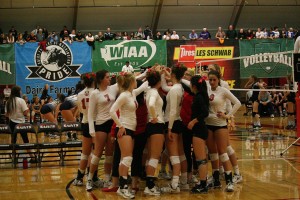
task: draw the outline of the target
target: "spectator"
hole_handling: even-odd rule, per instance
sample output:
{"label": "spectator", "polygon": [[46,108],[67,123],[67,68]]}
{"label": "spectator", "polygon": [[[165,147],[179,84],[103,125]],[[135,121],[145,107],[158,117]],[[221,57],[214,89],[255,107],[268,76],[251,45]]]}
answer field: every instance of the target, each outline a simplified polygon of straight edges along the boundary
{"label": "spectator", "polygon": [[76,38],[76,31],[74,28],[69,35],[69,36],[72,41],[76,41],[75,36]]}
{"label": "spectator", "polygon": [[18,44],[23,45],[25,42],[26,44],[26,42],[23,37],[23,34],[21,33],[19,33],[18,36],[16,43],[20,43]]}
{"label": "spectator", "polygon": [[199,39],[206,39],[204,40],[208,39],[211,39],[211,35],[207,30],[207,28],[203,28],[203,30],[199,35]]}
{"label": "spectator", "polygon": [[263,34],[263,38],[265,39],[269,38],[269,36],[268,32],[266,28],[263,28],[263,32],[262,30]]}
{"label": "spectator", "polygon": [[43,30],[44,37],[45,39],[48,38],[49,34],[48,30],[46,30],[48,29],[44,27]]}
{"label": "spectator", "polygon": [[279,38],[287,38],[287,31],[285,27],[284,26],[280,32]]}
{"label": "spectator", "polygon": [[188,40],[185,35],[182,35],[181,38],[181,40]]}
{"label": "spectator", "polygon": [[87,44],[90,46],[92,46],[93,50],[95,50],[95,46],[94,41],[95,43],[94,37],[90,31],[86,37]]}
{"label": "spectator", "polygon": [[82,31],[78,31],[78,33],[77,33],[75,38],[77,42],[83,42],[84,40],[84,35],[80,32]]}
{"label": "spectator", "polygon": [[121,32],[116,32],[115,39],[116,40],[123,40],[123,38]]}
{"label": "spectator", "polygon": [[0,44],[6,44],[7,42],[7,40],[4,33],[1,33],[0,38]]}
{"label": "spectator", "polygon": [[40,28],[40,26],[38,25],[35,27],[37,28],[32,31],[34,34],[35,35],[37,35],[38,31]]}
{"label": "spectator", "polygon": [[145,27],[144,34],[145,39],[144,37],[145,40],[153,39],[153,36],[152,31],[148,25]]}
{"label": "spectator", "polygon": [[227,37],[226,36],[225,32],[223,31],[222,27],[218,27],[217,34],[216,32],[215,38],[220,39]]}
{"label": "spectator", "polygon": [[246,34],[243,28],[241,28],[238,33],[238,39],[246,39]]}
{"label": "spectator", "polygon": [[28,31],[24,31],[23,38],[26,40],[28,37],[29,36]]}
{"label": "spectator", "polygon": [[189,35],[189,39],[192,40],[197,40],[198,38],[198,36],[194,29],[193,29],[191,33]]}
{"label": "spectator", "polygon": [[131,32],[130,35],[131,40],[134,40],[134,37],[135,33],[133,32]]}
{"label": "spectator", "polygon": [[154,37],[154,40],[162,40],[162,37],[161,32],[158,31]]}
{"label": "spectator", "polygon": [[61,29],[60,35],[60,38],[64,38],[64,36],[66,33],[65,32],[67,31],[67,35],[71,34],[70,33],[70,32],[67,28],[67,26],[64,26],[62,31]]}
{"label": "spectator", "polygon": [[125,65],[122,67],[122,72],[127,72],[134,73],[134,69],[133,68],[130,64],[129,61],[126,61]]}
{"label": "spectator", "polygon": [[130,40],[131,39],[127,32],[125,32],[127,31],[123,32],[122,37],[123,40]]}
{"label": "spectator", "polygon": [[286,34],[287,38],[294,38],[295,34],[293,28],[292,27],[290,28],[289,29]]}
{"label": "spectator", "polygon": [[72,41],[69,35],[68,31],[64,31],[63,37],[60,38],[60,42],[69,42],[71,45]]}
{"label": "spectator", "polygon": [[35,32],[31,32],[29,36],[28,36],[26,40],[29,42],[36,42],[37,39],[34,33]]}
{"label": "spectator", "polygon": [[9,31],[9,33],[12,33],[12,35],[14,38],[16,40],[18,36],[18,33],[14,26],[13,25]]}
{"label": "spectator", "polygon": [[237,39],[237,33],[234,29],[233,25],[229,25],[228,30],[226,32],[226,39]]}
{"label": "spectator", "polygon": [[173,31],[173,32],[170,38],[172,40],[179,40],[179,35],[175,32],[177,31]]}
{"label": "spectator", "polygon": [[9,98],[11,94],[11,87],[10,89],[8,85],[6,85],[5,90],[4,88],[3,93],[5,98]]}
{"label": "spectator", "polygon": [[43,41],[45,38],[44,34],[43,33],[43,29],[40,28],[38,31],[37,35],[36,36],[36,41],[39,42]]}
{"label": "spectator", "polygon": [[95,38],[94,36],[95,40],[96,41],[101,42],[105,40],[103,33],[100,31],[100,33],[99,31],[97,35],[95,35]]}
{"label": "spectator", "polygon": [[162,39],[165,40],[170,40],[171,37],[169,32],[167,31],[166,30],[165,34]]}
{"label": "spectator", "polygon": [[261,28],[258,28],[256,34],[255,35],[257,39],[263,39],[264,37],[264,32],[261,31]]}
{"label": "spectator", "polygon": [[45,84],[43,89],[41,97],[40,96],[41,105],[44,105],[48,97],[50,97],[48,94],[49,85],[47,84]]}
{"label": "spectator", "polygon": [[59,42],[59,38],[56,33],[57,32],[53,31],[52,32],[48,37],[48,42],[53,43],[58,43]]}
{"label": "spectator", "polygon": [[139,40],[146,38],[145,37],[144,33],[141,27],[140,27],[136,33],[135,34],[134,39]]}
{"label": "spectator", "polygon": [[107,28],[107,32],[105,32],[104,36],[105,40],[113,40],[115,38],[115,34],[111,33],[111,29],[109,28]]}
{"label": "spectator", "polygon": [[272,89],[271,96],[271,101],[273,108],[274,111],[278,113],[279,110],[280,117],[284,117],[283,110],[283,104],[285,99],[284,98],[283,94],[280,92],[276,93],[275,88],[273,91]]}
{"label": "spectator", "polygon": [[278,27],[274,27],[274,29],[271,33],[271,35],[270,35],[272,39],[275,39],[280,37],[280,33],[278,29]]}
{"label": "spectator", "polygon": [[247,36],[245,37],[249,40],[254,38],[254,35],[252,30],[250,29],[248,29],[245,35]]}
{"label": "spectator", "polygon": [[12,34],[12,33],[11,31],[7,37],[7,43],[11,44],[15,42],[15,38]]}
{"label": "spectator", "polygon": [[268,115],[273,118],[274,116],[272,106],[271,100],[272,100],[270,93],[266,91],[260,91],[258,96],[259,106],[258,108],[260,116],[266,115],[264,116]]}

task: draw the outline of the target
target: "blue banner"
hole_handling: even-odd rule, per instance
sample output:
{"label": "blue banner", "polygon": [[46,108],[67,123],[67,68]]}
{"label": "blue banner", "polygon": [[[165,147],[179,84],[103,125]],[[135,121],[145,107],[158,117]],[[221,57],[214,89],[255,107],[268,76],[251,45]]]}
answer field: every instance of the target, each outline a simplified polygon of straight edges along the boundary
{"label": "blue banner", "polygon": [[81,43],[75,42],[71,44],[67,43],[47,43],[44,45],[39,46],[38,43],[27,43],[23,45],[15,45],[16,71],[16,84],[22,88],[22,93],[27,95],[31,99],[36,94],[40,97],[45,84],[49,85],[48,94],[55,98],[57,93],[67,94],[67,91],[71,89],[74,93],[76,84],[80,81],[80,74],[92,71],[91,62],[91,47],[85,42]]}

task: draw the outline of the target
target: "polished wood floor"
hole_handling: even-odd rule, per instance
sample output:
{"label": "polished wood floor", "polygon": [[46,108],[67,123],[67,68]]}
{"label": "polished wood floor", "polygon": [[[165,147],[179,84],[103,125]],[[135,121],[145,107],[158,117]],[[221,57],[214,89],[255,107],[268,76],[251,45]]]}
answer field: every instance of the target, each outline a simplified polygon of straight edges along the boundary
{"label": "polished wood floor", "polygon": [[[141,191],[136,195],[136,199],[170,199],[174,200],[193,199],[232,199],[236,200],[267,199],[300,199],[300,147],[292,146],[281,158],[280,153],[291,144],[295,139],[296,131],[285,130],[286,118],[275,117],[274,119],[266,118],[261,119],[263,127],[259,132],[254,132],[248,129],[251,122],[251,116],[243,116],[243,110],[241,109],[236,117],[236,130],[231,131],[230,136],[232,145],[237,153],[238,161],[243,178],[243,182],[236,185],[234,193],[229,193],[223,192],[224,188],[217,190],[210,190],[208,194],[200,195],[195,195],[188,192],[182,192],[179,194],[168,195],[164,194],[159,197],[146,197]],[[78,161],[67,161],[64,167],[59,166],[58,163],[44,163],[40,169],[34,165],[26,169],[22,169],[22,163],[18,164],[16,170],[9,165],[0,162],[0,200],[37,199],[53,200],[62,199],[69,199],[66,190],[67,185],[75,177],[78,165]],[[91,193],[85,191],[85,187],[76,187],[71,185],[69,190],[74,199],[123,199],[114,193],[104,193],[97,189]],[[99,168],[100,176],[103,175],[102,163]],[[160,181],[157,183],[161,186],[168,182]],[[144,181],[139,188],[143,191],[144,185]]]}

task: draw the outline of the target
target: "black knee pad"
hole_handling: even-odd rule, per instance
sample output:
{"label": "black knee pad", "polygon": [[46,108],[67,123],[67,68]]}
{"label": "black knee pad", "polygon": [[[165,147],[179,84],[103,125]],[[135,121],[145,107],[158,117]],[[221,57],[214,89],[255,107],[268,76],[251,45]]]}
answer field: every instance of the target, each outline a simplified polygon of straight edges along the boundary
{"label": "black knee pad", "polygon": [[203,165],[207,164],[207,159],[202,159],[204,160],[196,160],[196,163],[199,168],[202,164]]}
{"label": "black knee pad", "polygon": [[255,112],[252,112],[252,117],[256,117],[254,116],[258,113]]}
{"label": "black knee pad", "polygon": [[288,116],[292,116],[295,115],[295,112],[287,112]]}

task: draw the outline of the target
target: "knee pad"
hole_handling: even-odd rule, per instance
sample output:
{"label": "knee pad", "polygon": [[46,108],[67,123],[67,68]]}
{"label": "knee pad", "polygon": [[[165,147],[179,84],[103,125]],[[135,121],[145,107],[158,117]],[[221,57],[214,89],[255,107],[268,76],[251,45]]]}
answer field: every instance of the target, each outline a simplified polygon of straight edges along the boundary
{"label": "knee pad", "polygon": [[94,155],[92,155],[91,163],[94,165],[98,165],[99,164],[100,158]]}
{"label": "knee pad", "polygon": [[222,163],[228,161],[229,161],[229,157],[227,153],[222,153],[224,154],[220,155],[220,160]]}
{"label": "knee pad", "polygon": [[196,163],[198,168],[202,165],[208,164],[207,163],[207,159],[202,159],[204,160],[196,160]]}
{"label": "knee pad", "polygon": [[150,158],[149,162],[148,163],[149,166],[151,166],[156,169],[158,165],[158,159]]}
{"label": "knee pad", "polygon": [[181,162],[182,162],[186,160],[186,156],[184,155],[183,155],[179,156],[180,163]]}
{"label": "knee pad", "polygon": [[113,156],[106,156],[105,159],[104,163],[107,164],[112,164],[113,160]]}
{"label": "knee pad", "polygon": [[133,158],[132,156],[126,156],[128,157],[124,157],[121,161],[121,165],[122,164],[129,168],[130,166],[131,168],[131,165]]}
{"label": "knee pad", "polygon": [[230,156],[234,154],[235,152],[231,145],[227,146],[227,152],[228,156]]}
{"label": "knee pad", "polygon": [[86,154],[81,153],[81,160],[88,160],[88,155],[84,155]]}
{"label": "knee pad", "polygon": [[209,154],[210,158],[211,161],[215,161],[219,159],[219,155],[216,153],[211,153],[213,154]]}
{"label": "knee pad", "polygon": [[289,116],[293,116],[294,114],[294,112],[288,112],[287,115]]}
{"label": "knee pad", "polygon": [[170,156],[170,161],[172,165],[179,164],[180,164],[180,160],[179,156]]}

